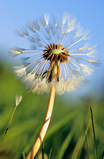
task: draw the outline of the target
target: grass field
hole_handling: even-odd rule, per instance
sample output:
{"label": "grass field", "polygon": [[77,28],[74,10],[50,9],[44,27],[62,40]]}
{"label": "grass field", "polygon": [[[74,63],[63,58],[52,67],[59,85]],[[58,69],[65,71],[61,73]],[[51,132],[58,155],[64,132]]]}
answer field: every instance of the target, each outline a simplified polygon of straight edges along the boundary
{"label": "grass field", "polygon": [[[45,137],[44,142],[39,151],[36,157],[38,159],[42,151],[44,159],[85,159],[104,159],[104,102],[104,98],[100,99],[94,99],[90,97],[88,99],[87,97],[79,102],[72,102],[67,98],[63,96],[56,96],[55,103],[51,122],[47,133]],[[20,80],[17,80],[12,72],[11,66],[5,67],[2,65],[0,65],[0,159],[23,159],[26,154],[28,153],[36,138],[43,122],[47,106],[49,94],[37,95],[36,96],[32,93],[29,93],[21,83]],[[20,93],[23,97],[21,102],[17,108],[10,126],[8,133],[5,136],[5,131],[8,126],[9,121],[15,106],[15,95]],[[92,111],[92,116],[90,115]]]}

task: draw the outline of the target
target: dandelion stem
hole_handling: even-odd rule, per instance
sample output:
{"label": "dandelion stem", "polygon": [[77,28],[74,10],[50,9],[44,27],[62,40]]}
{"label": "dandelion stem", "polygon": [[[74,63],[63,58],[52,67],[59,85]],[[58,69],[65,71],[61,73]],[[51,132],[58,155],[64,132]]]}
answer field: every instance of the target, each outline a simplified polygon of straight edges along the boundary
{"label": "dandelion stem", "polygon": [[55,86],[52,86],[50,90],[50,92],[48,104],[46,115],[42,126],[37,138],[33,146],[27,156],[26,159],[33,159],[37,153],[42,143],[46,133],[51,119],[53,108],[55,96]]}

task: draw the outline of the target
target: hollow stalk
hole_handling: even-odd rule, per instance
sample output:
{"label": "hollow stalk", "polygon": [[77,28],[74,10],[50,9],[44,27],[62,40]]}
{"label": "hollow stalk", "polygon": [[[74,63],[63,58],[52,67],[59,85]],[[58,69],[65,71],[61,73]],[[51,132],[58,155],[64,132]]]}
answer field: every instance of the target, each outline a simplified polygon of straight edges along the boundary
{"label": "hollow stalk", "polygon": [[[54,104],[55,94],[55,87],[56,86],[52,85],[50,91],[48,104],[46,113],[45,118],[40,131],[35,142],[30,151],[26,157],[26,159],[33,159],[36,155],[42,143],[46,133],[49,126],[49,125],[51,118]],[[52,70],[51,75],[52,80],[55,80],[56,82],[57,74],[57,64],[55,63]]]}

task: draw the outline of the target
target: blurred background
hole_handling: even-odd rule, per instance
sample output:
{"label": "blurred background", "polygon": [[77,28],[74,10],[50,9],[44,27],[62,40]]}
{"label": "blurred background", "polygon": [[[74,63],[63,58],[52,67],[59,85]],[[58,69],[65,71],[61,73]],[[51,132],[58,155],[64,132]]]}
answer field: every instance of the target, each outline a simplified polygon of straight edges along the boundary
{"label": "blurred background", "polygon": [[[28,43],[22,38],[16,35],[16,29],[21,28],[26,25],[28,21],[33,21],[45,13],[50,13],[50,15],[54,15],[56,13],[62,15],[65,11],[77,18],[84,30],[89,29],[91,30],[92,38],[89,42],[93,45],[98,45],[98,57],[101,62],[101,66],[95,68],[95,72],[89,79],[90,83],[82,88],[82,89],[72,93],[66,93],[61,96],[56,95],[55,103],[54,108],[52,119],[46,136],[44,140],[44,148],[41,145],[37,158],[41,157],[41,152],[44,151],[46,158],[57,159],[62,159],[60,158],[69,159],[77,158],[84,159],[88,159],[86,158],[95,159],[96,153],[93,135],[93,131],[91,122],[90,107],[92,107],[95,127],[97,142],[97,146],[99,157],[103,159],[104,151],[104,73],[104,49],[103,45],[104,41],[104,33],[103,29],[104,21],[104,2],[96,0],[91,2],[90,0],[84,1],[81,0],[77,1],[73,0],[67,1],[69,0],[62,1],[56,0],[50,1],[46,0],[42,1],[34,0],[27,1],[29,0],[22,1],[10,0],[12,1],[3,0],[0,4],[0,159],[22,159],[24,154],[27,154],[34,142],[41,127],[45,114],[47,106],[49,94],[37,95],[37,96],[25,90],[25,86],[14,75],[12,70],[12,66],[18,64],[19,62],[18,58],[11,58],[8,52],[10,48],[17,46],[22,47],[27,47]],[[19,106],[18,106],[12,121],[7,135],[5,135],[5,131],[8,126],[9,121],[15,106],[15,95],[20,93],[23,97],[23,99]]]}

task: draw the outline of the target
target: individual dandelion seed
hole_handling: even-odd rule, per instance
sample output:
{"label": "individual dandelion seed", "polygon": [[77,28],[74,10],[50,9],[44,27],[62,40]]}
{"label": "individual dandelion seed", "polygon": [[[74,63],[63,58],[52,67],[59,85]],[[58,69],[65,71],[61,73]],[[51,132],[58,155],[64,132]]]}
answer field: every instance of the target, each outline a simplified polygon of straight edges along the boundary
{"label": "individual dandelion seed", "polygon": [[8,133],[9,127],[13,118],[15,112],[17,107],[20,103],[22,99],[22,95],[16,95],[15,98],[15,107],[9,122],[9,125],[6,130],[5,133],[6,135]]}
{"label": "individual dandelion seed", "polygon": [[33,43],[33,48],[27,49],[21,48],[15,49],[17,48],[11,49],[10,53],[15,56],[20,55],[24,62],[21,66],[14,67],[14,70],[17,76],[21,77],[23,82],[26,86],[28,88],[33,92],[39,93],[48,92],[50,91],[48,106],[45,119],[43,125],[34,145],[31,150],[26,159],[32,158],[35,156],[43,140],[49,124],[51,118],[54,101],[55,93],[59,94],[63,94],[66,90],[68,92],[73,91],[77,88],[79,88],[87,82],[85,76],[90,76],[94,71],[92,66],[99,62],[95,59],[96,50],[96,46],[90,46],[86,41],[89,37],[89,31],[83,32],[79,24],[72,16],[67,13],[63,13],[62,19],[58,16],[54,16],[53,18],[49,18],[49,14],[44,14],[44,16],[37,20],[33,22],[34,23],[29,22],[27,30],[23,28],[18,30],[20,35],[28,40]]}

